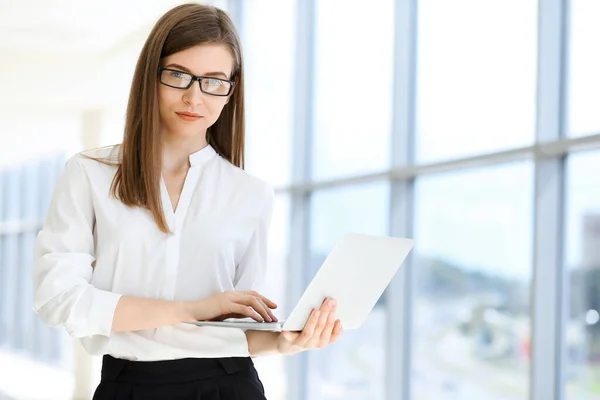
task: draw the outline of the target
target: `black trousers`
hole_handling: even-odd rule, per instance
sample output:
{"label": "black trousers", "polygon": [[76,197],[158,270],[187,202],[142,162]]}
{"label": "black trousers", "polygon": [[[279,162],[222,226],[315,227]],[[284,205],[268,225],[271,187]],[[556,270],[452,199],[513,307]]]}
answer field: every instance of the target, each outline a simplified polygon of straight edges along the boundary
{"label": "black trousers", "polygon": [[147,362],[124,360],[105,355],[102,364],[101,381],[95,392],[93,400],[255,400],[265,400],[264,389],[251,358],[192,358]]}

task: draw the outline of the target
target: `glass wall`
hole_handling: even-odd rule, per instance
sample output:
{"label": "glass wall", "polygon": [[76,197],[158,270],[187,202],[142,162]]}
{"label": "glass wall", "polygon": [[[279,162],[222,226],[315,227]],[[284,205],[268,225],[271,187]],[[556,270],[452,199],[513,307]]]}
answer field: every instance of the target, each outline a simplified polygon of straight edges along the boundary
{"label": "glass wall", "polygon": [[[386,361],[385,340],[386,327],[384,302],[382,298],[375,307],[362,329],[346,333],[335,345],[322,351],[310,353],[308,363],[308,398],[317,400],[338,399],[382,398],[385,393],[384,369]],[[384,235],[388,233],[389,217],[389,184],[385,182],[375,182],[367,184],[347,186],[314,192],[310,201],[309,258],[310,278],[315,274],[327,255],[345,232]]]}
{"label": "glass wall", "polygon": [[[247,171],[260,176],[275,185],[288,184],[291,178],[291,138],[294,82],[293,78],[295,34],[295,22],[293,14],[295,9],[295,0],[258,0],[243,4],[242,18],[239,28],[241,32],[244,49],[246,76],[246,133]],[[273,56],[274,50],[278,56]]]}
{"label": "glass wall", "polygon": [[567,358],[566,362],[567,392],[567,399],[579,399],[600,400],[600,172],[600,151],[570,155],[567,166],[565,242],[566,250],[566,269],[569,280],[567,301],[566,342]]}
{"label": "glass wall", "polygon": [[66,159],[64,155],[60,154],[6,169],[0,171],[0,347],[26,355],[35,360],[66,368],[72,368],[71,347],[66,345],[69,341],[67,333],[47,327],[31,310],[31,301],[33,297],[33,285],[30,274],[33,257],[33,247],[50,201],[52,190],[64,166]]}
{"label": "glass wall", "polygon": [[537,0],[486,1],[472,0],[441,1],[437,0],[419,0],[418,4],[417,63],[417,111],[416,158],[421,162],[478,154],[531,144],[534,139],[535,128],[537,17]]}
{"label": "glass wall", "polygon": [[600,106],[600,98],[598,94],[600,90],[600,76],[598,72],[600,68],[600,54],[597,50],[597,39],[600,35],[600,25],[597,21],[600,17],[600,3],[596,0],[570,0],[571,16],[571,28],[569,78],[570,100],[569,105],[568,134],[575,136],[581,136],[600,132],[600,114],[598,110]]}
{"label": "glass wall", "polygon": [[519,163],[490,168],[427,176],[417,180],[415,195],[415,238],[416,244],[415,271],[416,279],[413,334],[414,338],[412,382],[414,399],[452,398],[471,399],[528,399],[528,381],[530,326],[529,305],[532,264],[532,229],[533,171],[531,163]]}
{"label": "glass wall", "polygon": [[[300,30],[280,27],[281,37],[263,41],[300,42],[308,35],[310,47],[291,54],[285,46],[271,64],[293,60],[291,83],[279,86],[282,101],[309,117],[307,133],[287,124],[276,139],[254,127],[255,140],[271,143],[288,158],[280,165],[265,163],[263,175],[279,185],[279,192],[289,200],[289,251],[301,258],[308,271],[302,280],[287,283],[302,292],[340,236],[347,232],[379,234],[406,232],[416,239],[415,248],[400,277],[407,292],[394,293],[397,304],[388,303],[384,294],[362,330],[346,332],[335,346],[292,358],[288,382],[301,390],[285,392],[290,400],[321,399],[515,399],[553,400],[540,397],[532,381],[540,368],[532,348],[534,317],[531,311],[535,291],[561,282],[540,283],[549,267],[534,264],[540,253],[550,251],[533,245],[536,237],[546,244],[555,239],[550,231],[536,231],[536,216],[548,197],[564,199],[565,213],[552,222],[564,238],[564,249],[552,249],[558,259],[562,253],[568,289],[564,297],[566,316],[555,306],[543,311],[555,314],[565,330],[564,338],[545,345],[558,350],[554,374],[547,377],[556,397],[595,399],[600,394],[594,328],[600,326],[593,265],[600,241],[595,234],[599,210],[598,151],[581,153],[570,137],[599,134],[597,60],[594,44],[599,9],[594,1],[519,0],[484,2],[473,0],[438,1],[430,0],[401,1],[381,0],[366,8],[365,3],[316,0],[295,3],[291,15],[288,6],[272,24],[291,19]],[[543,161],[556,162],[558,186],[548,188],[539,167]],[[539,114],[538,105],[554,92],[557,114]],[[267,106],[268,98],[252,106],[273,110],[267,124],[277,121],[282,104]],[[307,81],[295,80],[292,72],[309,65]],[[245,19],[245,31],[269,29],[253,26]],[[600,146],[598,136],[590,136],[591,146]],[[547,128],[558,133],[549,144]],[[415,83],[415,87],[401,87],[397,82]],[[291,148],[303,138],[305,147]],[[547,75],[563,68],[565,74]],[[257,15],[248,4],[248,15]]]}
{"label": "glass wall", "polygon": [[[278,191],[289,199],[289,251],[301,258],[308,271],[302,280],[287,283],[302,292],[339,237],[346,232],[381,234],[408,232],[417,244],[400,277],[405,293],[395,293],[393,305],[384,294],[362,330],[345,333],[336,345],[293,358],[287,380],[301,390],[285,392],[290,400],[321,399],[515,399],[553,400],[540,397],[532,380],[540,368],[532,349],[533,331],[532,299],[537,290],[561,283],[540,284],[550,266],[537,266],[534,261],[550,250],[534,246],[536,236],[545,244],[555,239],[550,231],[536,231],[536,215],[548,197],[564,199],[565,213],[552,222],[564,240],[564,249],[552,249],[558,258],[563,253],[568,289],[563,299],[569,312],[563,316],[558,306],[543,311],[555,314],[565,330],[564,339],[545,345],[558,350],[554,374],[542,383],[556,388],[555,397],[596,399],[600,391],[594,329],[600,326],[593,263],[600,239],[595,236],[598,208],[598,151],[581,153],[570,137],[598,134],[597,58],[593,43],[599,9],[594,1],[519,0],[484,2],[473,0],[438,1],[430,0],[401,1],[381,0],[366,8],[365,3],[316,0],[296,3],[290,15],[287,9],[273,25],[291,17],[296,27],[297,43],[309,37],[309,48],[290,53],[284,47],[272,63],[293,59],[293,72],[310,65],[307,81],[293,79],[281,99],[308,117],[307,133],[289,124],[275,140],[266,133],[256,140],[272,143],[288,156],[282,165],[265,168],[263,176],[280,185]],[[557,188],[547,186],[539,167],[543,161],[556,162]],[[540,114],[537,106],[554,92],[557,114]],[[279,29],[284,42],[292,35],[289,27]],[[598,136],[590,136],[591,146],[600,146]],[[282,104],[273,104],[271,114],[278,114]],[[548,144],[548,128],[558,133]],[[400,86],[397,82],[415,83],[415,88]],[[542,75],[565,68],[565,74]],[[305,138],[304,147],[291,148]]]}
{"label": "glass wall", "polygon": [[[295,33],[295,0],[257,0],[240,4],[241,14],[238,24],[244,48],[246,82],[246,171],[268,181],[275,186],[289,184],[292,176],[292,150],[293,80]],[[286,291],[289,239],[290,196],[286,193],[276,195],[269,239],[268,274],[263,294],[279,304],[275,314],[282,320],[287,314],[288,309]],[[255,363],[265,387],[267,398],[282,399],[287,398],[287,382],[288,376],[284,357],[255,358]],[[274,50],[278,56],[273,56]]]}
{"label": "glass wall", "polygon": [[[314,92],[313,112],[314,116],[312,137],[312,179],[327,179],[382,170],[389,167],[392,108],[394,5],[393,0],[379,0],[374,8],[367,7],[364,1],[356,0],[343,1],[343,14],[340,13],[340,2],[335,0],[322,0],[315,3],[314,79],[310,83]],[[365,12],[376,13],[377,18],[365,17]]]}

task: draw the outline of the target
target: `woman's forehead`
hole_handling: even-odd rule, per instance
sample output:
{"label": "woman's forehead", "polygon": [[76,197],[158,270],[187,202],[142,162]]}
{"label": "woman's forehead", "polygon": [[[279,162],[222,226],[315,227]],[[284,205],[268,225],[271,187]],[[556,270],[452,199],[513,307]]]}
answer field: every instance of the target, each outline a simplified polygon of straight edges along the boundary
{"label": "woman's forehead", "polygon": [[230,78],[233,65],[233,58],[227,46],[222,44],[205,44],[192,47],[173,54],[165,58],[161,64],[166,67],[172,63],[184,68],[175,68],[182,69],[195,75],[204,75],[218,73],[222,73]]}

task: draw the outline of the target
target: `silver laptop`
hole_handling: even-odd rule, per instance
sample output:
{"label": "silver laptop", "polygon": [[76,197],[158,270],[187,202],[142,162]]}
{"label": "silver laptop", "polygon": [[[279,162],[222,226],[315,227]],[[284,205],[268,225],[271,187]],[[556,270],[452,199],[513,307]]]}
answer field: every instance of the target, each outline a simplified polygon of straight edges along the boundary
{"label": "silver laptop", "polygon": [[340,319],[344,330],[352,330],[360,328],[397,271],[413,248],[414,243],[413,239],[353,234],[345,234],[328,256],[288,317],[278,322],[259,322],[249,319],[218,321],[195,321],[187,323],[203,326],[230,327],[244,329],[274,331],[302,331],[313,308],[319,309],[326,298],[331,297],[337,301],[336,319]]}

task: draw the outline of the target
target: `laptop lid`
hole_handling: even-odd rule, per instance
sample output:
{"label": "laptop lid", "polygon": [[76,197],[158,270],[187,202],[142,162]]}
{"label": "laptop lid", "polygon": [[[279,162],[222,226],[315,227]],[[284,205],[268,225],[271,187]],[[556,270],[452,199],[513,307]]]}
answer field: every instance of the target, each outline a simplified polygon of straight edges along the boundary
{"label": "laptop lid", "polygon": [[330,297],[337,301],[336,319],[340,319],[344,330],[358,329],[362,325],[399,268],[403,263],[414,246],[413,239],[357,234],[346,234],[340,240],[325,260],[283,325],[283,330],[298,331],[302,330],[313,308],[319,309],[325,298]]}

